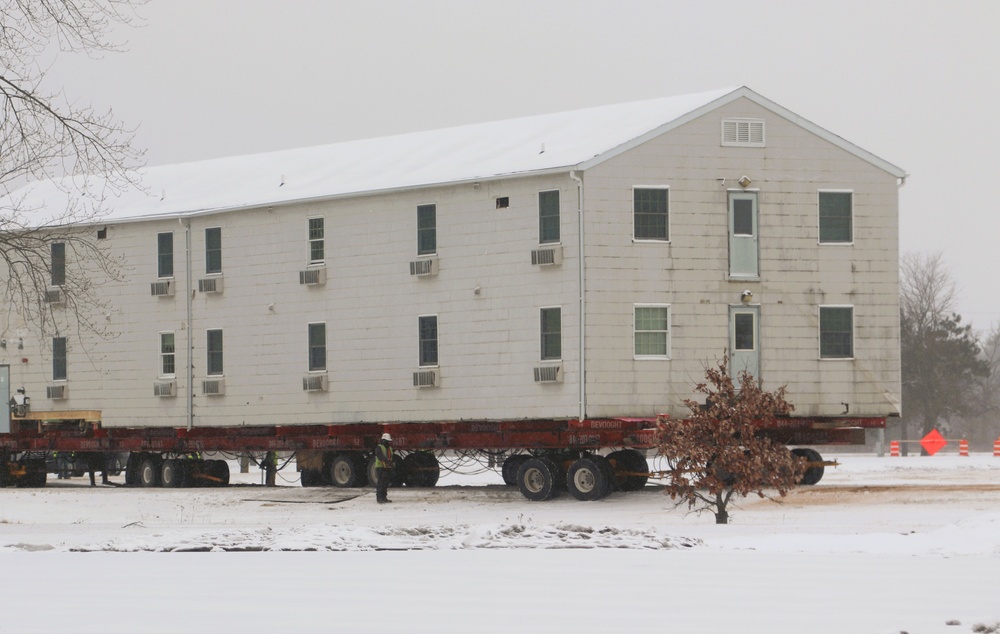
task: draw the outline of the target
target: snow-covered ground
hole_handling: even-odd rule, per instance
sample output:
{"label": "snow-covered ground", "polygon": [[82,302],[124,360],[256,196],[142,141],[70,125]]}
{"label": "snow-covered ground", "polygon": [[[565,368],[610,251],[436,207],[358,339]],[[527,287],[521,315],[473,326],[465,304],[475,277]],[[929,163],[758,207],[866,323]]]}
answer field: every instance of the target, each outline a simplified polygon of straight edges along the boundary
{"label": "snow-covered ground", "polygon": [[45,489],[0,489],[0,565],[5,573],[0,632],[175,632],[378,631],[386,627],[409,632],[592,632],[647,629],[671,632],[836,632],[917,633],[1000,631],[1000,457],[977,455],[897,458],[843,454],[818,486],[798,488],[785,498],[743,500],[728,526],[716,526],[712,514],[691,514],[675,505],[655,486],[586,503],[565,495],[551,502],[531,503],[501,484],[499,475],[468,465],[462,470],[477,473],[445,476],[435,489],[392,489],[390,505],[376,505],[371,489],[299,488],[293,468],[279,473],[279,488],[260,487],[260,471],[233,475],[234,486],[222,489],[150,490],[87,486],[86,478],[51,480]]}

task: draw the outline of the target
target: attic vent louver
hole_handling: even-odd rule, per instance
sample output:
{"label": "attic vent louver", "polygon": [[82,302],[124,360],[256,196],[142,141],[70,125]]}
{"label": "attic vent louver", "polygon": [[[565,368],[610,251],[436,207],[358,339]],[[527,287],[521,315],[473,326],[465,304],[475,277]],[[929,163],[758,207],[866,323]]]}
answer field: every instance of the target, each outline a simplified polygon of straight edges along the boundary
{"label": "attic vent louver", "polygon": [[724,119],[722,123],[722,146],[765,147],[765,129],[763,120],[739,119]]}

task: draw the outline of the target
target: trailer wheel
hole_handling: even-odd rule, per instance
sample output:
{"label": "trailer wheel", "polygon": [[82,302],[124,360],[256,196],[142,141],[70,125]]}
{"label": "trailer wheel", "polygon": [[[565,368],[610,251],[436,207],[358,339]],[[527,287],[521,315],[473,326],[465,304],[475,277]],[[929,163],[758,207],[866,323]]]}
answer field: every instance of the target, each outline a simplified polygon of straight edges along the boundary
{"label": "trailer wheel", "polygon": [[155,456],[148,454],[143,454],[139,461],[136,476],[136,482],[139,487],[154,487],[160,485],[160,474],[159,461]]}
{"label": "trailer wheel", "polygon": [[228,486],[230,482],[230,471],[228,463],[224,460],[211,460],[205,462],[206,467],[209,474],[218,480],[218,482],[212,482],[212,486]]}
{"label": "trailer wheel", "polygon": [[[405,466],[403,460],[398,455],[394,459],[396,467],[391,471],[389,487],[399,487],[404,484],[405,472]],[[373,453],[367,458],[367,465],[365,471],[367,475],[367,486],[376,487],[377,480],[375,468],[375,454]]]}
{"label": "trailer wheel", "polygon": [[610,468],[606,469],[599,463],[605,459],[598,460],[599,456],[585,456],[573,462],[567,472],[566,480],[567,488],[574,498],[583,501],[590,501],[599,499],[606,496],[611,491],[611,480],[609,476]]}
{"label": "trailer wheel", "polygon": [[314,487],[319,485],[322,481],[322,476],[316,469],[302,469],[300,472],[300,482],[302,487]]}
{"label": "trailer wheel", "polygon": [[630,491],[639,490],[645,487],[648,481],[649,465],[644,455],[639,451],[632,449],[614,451],[606,457],[614,468],[615,485],[617,489],[623,491]]}
{"label": "trailer wheel", "polygon": [[440,475],[440,467],[436,458],[432,453],[424,452],[415,452],[407,455],[402,461],[404,482],[407,486],[416,487],[434,487],[438,482]]}
{"label": "trailer wheel", "polygon": [[501,473],[504,483],[509,486],[518,486],[517,473],[522,464],[533,457],[527,454],[516,454],[506,458],[502,466]]}
{"label": "trailer wheel", "polygon": [[822,463],[822,456],[818,451],[808,448],[796,448],[791,450],[792,454],[797,457],[804,458],[806,462],[815,463],[807,468],[799,482],[800,485],[816,485],[822,478],[825,471],[824,465],[818,463]]}
{"label": "trailer wheel", "polygon": [[168,488],[174,488],[182,486],[183,476],[183,468],[179,461],[174,459],[167,459],[162,462],[160,470],[160,479],[163,487]]}
{"label": "trailer wheel", "polygon": [[329,476],[331,482],[334,486],[343,488],[360,486],[364,476],[363,470],[359,469],[359,462],[355,455],[347,453],[341,453],[336,455],[330,463]]}
{"label": "trailer wheel", "polygon": [[532,457],[523,463],[518,470],[517,480],[519,489],[523,496],[532,501],[542,501],[552,499],[557,493],[557,475],[559,471],[555,465],[550,459],[543,457]]}

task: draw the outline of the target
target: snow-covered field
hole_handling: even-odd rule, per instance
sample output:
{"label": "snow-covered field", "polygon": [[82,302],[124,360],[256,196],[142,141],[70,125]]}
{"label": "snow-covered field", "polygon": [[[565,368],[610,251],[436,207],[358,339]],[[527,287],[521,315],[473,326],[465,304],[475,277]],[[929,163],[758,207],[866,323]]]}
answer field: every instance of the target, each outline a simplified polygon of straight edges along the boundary
{"label": "snow-covered field", "polygon": [[293,468],[280,472],[278,488],[260,487],[260,471],[233,475],[234,486],[222,489],[150,490],[87,486],[86,478],[51,480],[45,489],[0,489],[0,565],[5,573],[0,632],[177,632],[380,631],[386,627],[407,632],[577,632],[628,631],[773,633],[780,632],[918,633],[1000,631],[1000,457],[974,455],[897,458],[844,454],[817,487],[803,487],[778,500],[746,499],[732,513],[732,525],[716,526],[712,514],[695,515],[675,506],[656,486],[586,504],[566,495],[546,503],[529,503],[492,472],[446,476],[436,489],[391,489],[392,505],[376,505],[372,489],[299,488]]}

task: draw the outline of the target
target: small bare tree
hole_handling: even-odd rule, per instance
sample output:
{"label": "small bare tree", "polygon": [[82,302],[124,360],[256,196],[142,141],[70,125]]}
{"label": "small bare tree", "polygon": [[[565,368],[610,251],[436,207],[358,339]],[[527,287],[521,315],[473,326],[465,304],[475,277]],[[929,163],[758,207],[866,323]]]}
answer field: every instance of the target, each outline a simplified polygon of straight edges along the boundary
{"label": "small bare tree", "polygon": [[[110,112],[102,113],[43,88],[46,71],[42,60],[53,52],[97,54],[118,49],[109,36],[116,24],[131,24],[135,19],[134,6],[143,0],[0,0],[0,215],[0,299],[41,339],[73,322],[79,328],[102,336],[105,326],[93,316],[106,312],[93,287],[95,274],[117,280],[121,274],[119,263],[110,258],[96,236],[107,198],[137,183],[135,170],[142,156],[132,147],[132,131],[124,127]],[[58,286],[65,317],[62,324],[52,308],[50,286]],[[45,190],[44,204],[36,193]]]}
{"label": "small bare tree", "polygon": [[734,498],[755,494],[765,498],[765,490],[774,490],[782,497],[798,483],[807,468],[804,460],[795,456],[783,445],[761,435],[760,428],[775,425],[779,416],[787,415],[795,408],[785,400],[785,387],[772,392],[764,391],[754,377],[745,372],[740,372],[738,388],[728,373],[728,358],[724,358],[717,365],[706,370],[707,383],[698,384],[696,391],[706,395],[706,405],[690,400],[684,401],[692,414],[684,420],[661,418],[659,422],[659,452],[666,457],[669,467],[666,493],[676,500],[700,511],[711,508],[719,525],[729,522],[728,508]]}

